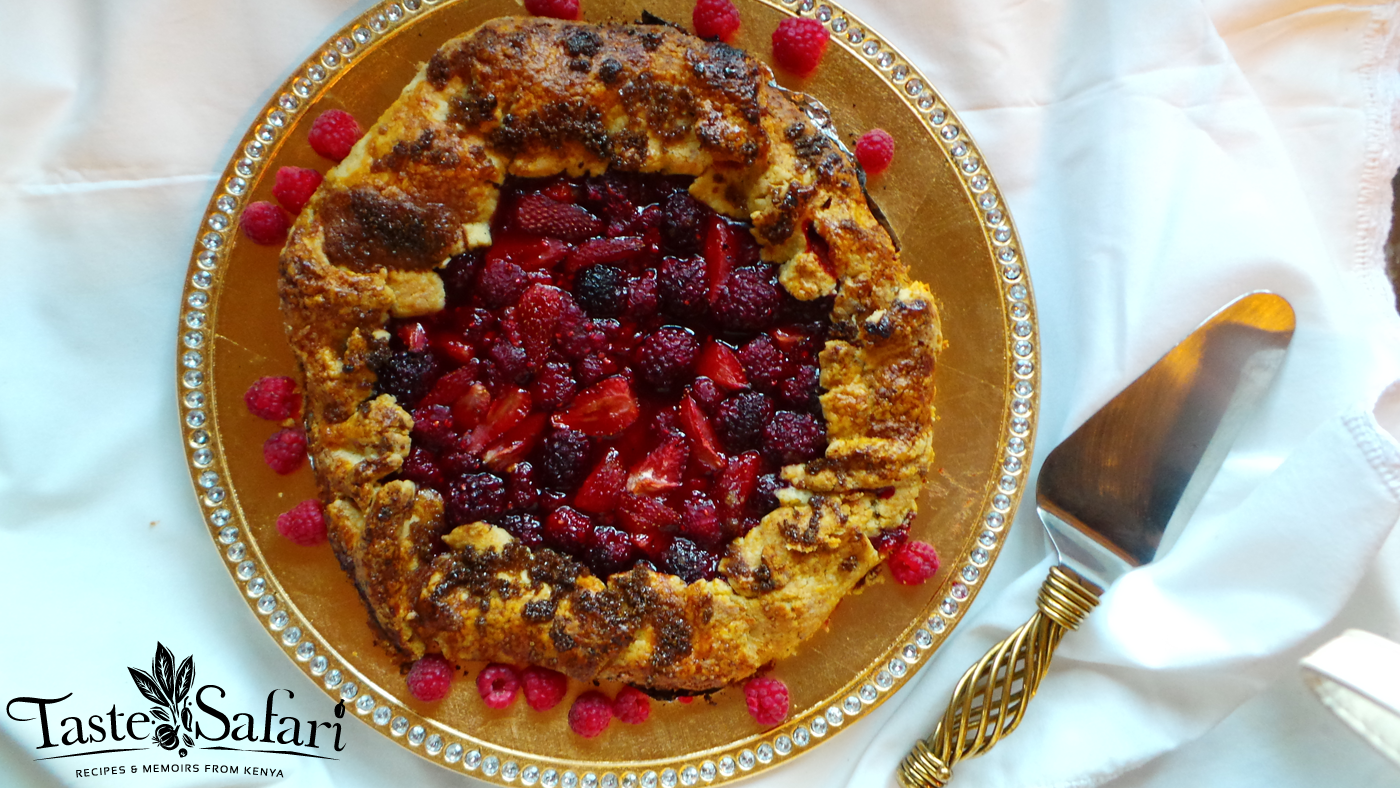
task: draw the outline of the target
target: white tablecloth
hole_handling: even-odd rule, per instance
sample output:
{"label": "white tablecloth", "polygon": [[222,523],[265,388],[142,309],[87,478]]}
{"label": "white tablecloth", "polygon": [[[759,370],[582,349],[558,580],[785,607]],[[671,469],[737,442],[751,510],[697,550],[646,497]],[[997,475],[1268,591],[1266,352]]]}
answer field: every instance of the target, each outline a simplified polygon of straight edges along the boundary
{"label": "white tablecloth", "polygon": [[[1400,774],[1342,727],[1304,690],[1295,666],[1300,656],[1348,626],[1400,639],[1400,455],[1400,393],[1381,394],[1400,374],[1400,323],[1382,265],[1395,168],[1400,9],[1395,3],[1291,0],[1068,0],[911,3],[853,0],[846,5],[908,54],[962,117],[997,177],[1020,231],[1040,310],[1044,363],[1038,458],[1215,308],[1248,289],[1273,288],[1294,302],[1300,326],[1279,383],[1239,443],[1178,545],[1158,563],[1121,580],[1083,630],[1069,637],[1022,728],[989,755],[959,765],[957,786],[1361,786],[1400,782]],[[159,639],[235,696],[261,698],[271,686],[291,688],[306,704],[326,705],[232,591],[187,482],[171,378],[179,299],[190,247],[207,200],[240,135],[287,73],[368,4],[342,2],[0,1],[0,308],[11,328],[0,359],[0,590],[9,601],[0,667],[0,698],[73,696],[65,713],[106,714],[80,701],[112,697]],[[913,739],[928,732],[962,669],[1029,614],[1049,560],[1033,512],[1023,510],[976,606],[932,665],[889,702],[822,747],[754,780],[753,785],[885,786]],[[468,779],[418,759],[367,726],[346,720],[343,760],[276,763],[284,775],[81,776],[76,769],[124,765],[123,757],[44,760],[31,703],[0,717],[0,782],[39,785],[459,784]]]}

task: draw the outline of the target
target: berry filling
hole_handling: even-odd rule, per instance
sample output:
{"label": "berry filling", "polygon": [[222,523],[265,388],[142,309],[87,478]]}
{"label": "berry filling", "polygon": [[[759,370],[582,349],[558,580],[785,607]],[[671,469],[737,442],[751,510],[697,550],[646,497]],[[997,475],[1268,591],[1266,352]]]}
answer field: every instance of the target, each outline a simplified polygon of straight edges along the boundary
{"label": "berry filling", "polygon": [[608,174],[587,178],[507,179],[492,223],[493,246],[455,256],[442,271],[448,306],[431,317],[391,321],[390,352],[378,366],[378,392],[393,395],[413,416],[412,448],[398,476],[438,491],[445,501],[447,528],[480,521],[500,526],[531,547],[544,546],[573,556],[602,578],[642,562],[691,582],[715,577],[724,548],[776,507],[781,466],[820,458],[826,447],[825,423],[819,402],[818,355],[827,338],[831,301],[799,302],[778,284],[776,266],[762,261],[748,225],[718,214],[689,196],[689,177]]}

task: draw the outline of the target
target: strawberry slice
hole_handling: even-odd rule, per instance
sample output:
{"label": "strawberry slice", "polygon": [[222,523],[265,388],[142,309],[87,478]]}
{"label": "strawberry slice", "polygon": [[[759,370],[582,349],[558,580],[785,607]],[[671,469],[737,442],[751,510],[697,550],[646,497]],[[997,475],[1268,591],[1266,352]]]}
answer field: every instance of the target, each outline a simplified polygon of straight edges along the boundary
{"label": "strawberry slice", "polygon": [[709,301],[715,301],[721,286],[727,279],[735,264],[737,241],[732,227],[720,215],[713,215],[705,236],[703,254],[706,264]]}
{"label": "strawberry slice", "polygon": [[550,346],[559,320],[566,294],[557,287],[541,284],[533,284],[525,291],[515,311],[524,348],[531,359],[542,361]]}
{"label": "strawberry slice", "polygon": [[628,474],[621,461],[621,454],[617,448],[609,448],[607,453],[581,485],[574,502],[575,507],[590,514],[600,514],[614,510],[627,481]]}
{"label": "strawberry slice", "polygon": [[409,351],[417,353],[427,349],[429,342],[427,331],[421,323],[415,321],[403,324],[397,329],[397,335]]}
{"label": "strawberry slice", "polygon": [[604,223],[587,210],[577,205],[561,202],[543,194],[535,194],[524,197],[517,203],[514,221],[515,226],[523,232],[576,243],[602,234]]}
{"label": "strawberry slice", "polygon": [[714,491],[716,501],[728,515],[735,516],[739,514],[756,488],[761,467],[761,458],[757,451],[749,451],[730,459],[716,481]]}
{"label": "strawberry slice", "polygon": [[569,203],[574,203],[576,199],[573,187],[568,183],[564,181],[558,181],[541,189],[541,193],[546,195],[560,202]]}
{"label": "strawberry slice", "polygon": [[600,381],[577,395],[568,408],[552,417],[555,425],[580,431],[592,437],[604,437],[619,434],[636,422],[640,414],[637,401],[629,381],[623,376],[613,376]]}
{"label": "strawberry slice", "polygon": [[552,238],[537,238],[506,235],[504,239],[493,242],[484,259],[488,264],[493,261],[501,260],[515,264],[526,272],[551,270],[567,257],[572,247],[569,243]]}
{"label": "strawberry slice", "polygon": [[660,565],[664,556],[672,541],[671,537],[661,533],[644,531],[631,534],[632,543],[650,560],[655,564]]}
{"label": "strawberry slice", "polygon": [[697,376],[709,377],[717,384],[729,391],[739,390],[750,385],[741,363],[734,351],[727,345],[711,338],[701,352],[696,369]]}
{"label": "strawberry slice", "polygon": [[471,434],[459,442],[459,450],[474,456],[523,421],[530,412],[532,401],[531,395],[527,391],[517,388],[507,390],[493,401],[480,423]]}
{"label": "strawberry slice", "polygon": [[688,442],[684,437],[674,436],[651,451],[643,461],[633,468],[627,482],[627,492],[641,496],[657,495],[680,487],[685,467],[690,451]]}
{"label": "strawberry slice", "polygon": [[795,353],[800,353],[808,338],[801,333],[780,328],[769,332],[774,344],[786,354],[791,355]]}
{"label": "strawberry slice", "polygon": [[726,464],[726,459],[717,447],[718,441],[711,424],[703,410],[688,393],[682,400],[679,411],[680,425],[688,438],[696,457],[703,465],[714,470],[722,470]]}
{"label": "strawberry slice", "polygon": [[491,399],[489,391],[484,384],[478,382],[470,385],[465,392],[451,404],[454,429],[461,433],[470,433],[480,424],[490,405]]}
{"label": "strawberry slice", "polygon": [[612,263],[628,259],[646,249],[647,245],[643,238],[636,236],[621,236],[617,237],[593,239],[581,244],[570,253],[564,269],[571,273],[600,263]]}
{"label": "strawberry slice", "polygon": [[472,346],[458,340],[449,338],[444,338],[439,341],[435,340],[432,345],[439,349],[453,361],[458,364],[470,364],[476,359],[476,353]]}
{"label": "strawberry slice", "polygon": [[517,464],[525,459],[535,447],[547,423],[545,414],[532,414],[502,435],[499,441],[487,449],[483,457],[483,464],[489,469],[499,474],[509,473]]}
{"label": "strawberry slice", "polygon": [[419,407],[425,407],[435,405],[450,405],[462,397],[475,382],[476,367],[472,366],[457,369],[441,377],[430,390],[419,402]]}
{"label": "strawberry slice", "polygon": [[664,534],[674,531],[680,520],[680,515],[664,503],[662,498],[625,494],[621,497],[617,511],[619,520],[625,529],[633,535],[649,533],[654,534]]}

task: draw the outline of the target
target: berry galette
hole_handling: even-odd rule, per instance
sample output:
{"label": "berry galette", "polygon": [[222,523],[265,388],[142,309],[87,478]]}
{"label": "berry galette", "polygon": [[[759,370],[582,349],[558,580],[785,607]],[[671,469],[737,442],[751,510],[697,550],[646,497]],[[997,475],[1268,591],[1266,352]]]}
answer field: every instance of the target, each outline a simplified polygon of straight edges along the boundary
{"label": "berry galette", "polygon": [[583,680],[611,679],[660,693],[705,691],[741,681],[817,633],[841,599],[905,540],[931,460],[935,355],[941,341],[933,298],[909,273],[866,201],[854,162],[773,85],[770,69],[739,50],[661,25],[591,25],[539,19],[501,19],[445,44],[324,181],[294,224],[282,256],[280,292],[289,335],[304,377],[307,434],[331,545],[390,643],[405,655],[544,666]]}

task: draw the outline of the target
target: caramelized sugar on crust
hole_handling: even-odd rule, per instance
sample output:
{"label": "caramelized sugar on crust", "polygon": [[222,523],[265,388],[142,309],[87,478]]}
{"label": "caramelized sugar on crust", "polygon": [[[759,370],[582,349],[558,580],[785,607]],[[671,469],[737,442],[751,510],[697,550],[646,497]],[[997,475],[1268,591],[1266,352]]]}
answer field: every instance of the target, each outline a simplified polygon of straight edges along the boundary
{"label": "caramelized sugar on crust", "polygon": [[[871,215],[851,161],[809,123],[789,97],[770,85],[770,69],[736,49],[661,26],[591,25],[507,17],[446,43],[324,183],[298,220],[282,255],[280,291],[289,338],[304,375],[309,439],[333,547],[389,641],[409,658],[437,651],[452,659],[538,664],[583,680],[614,679],[658,691],[700,691],[731,684],[793,651],[823,625],[836,605],[882,558],[869,539],[911,521],[931,460],[935,354],[941,342],[933,299],[924,284],[912,281],[886,233]],[[490,244],[490,223],[505,176],[585,175],[609,170],[694,175],[691,194],[719,212],[751,223],[764,259],[779,265],[781,285],[801,301],[834,296],[831,337],[820,354],[822,401],[829,441],[824,457],[784,467],[778,508],[728,547],[716,578],[689,583],[641,565],[603,580],[567,555],[523,545],[503,529],[480,521],[448,529],[440,494],[393,476],[408,456],[413,418],[388,394],[376,394],[376,369],[389,352],[388,320],[426,315],[444,308],[444,283],[437,272],[451,255]]]}

